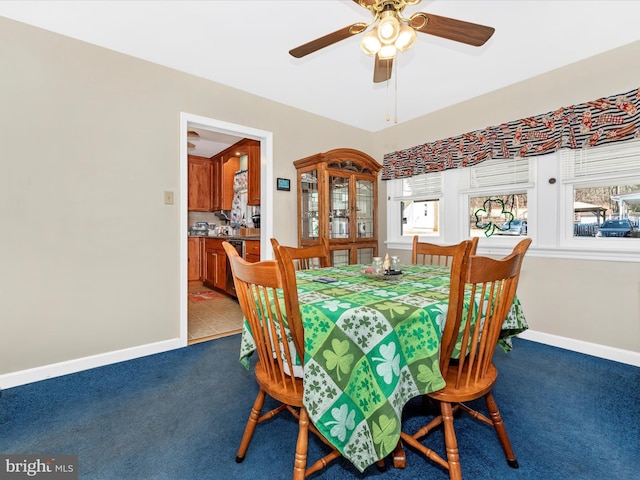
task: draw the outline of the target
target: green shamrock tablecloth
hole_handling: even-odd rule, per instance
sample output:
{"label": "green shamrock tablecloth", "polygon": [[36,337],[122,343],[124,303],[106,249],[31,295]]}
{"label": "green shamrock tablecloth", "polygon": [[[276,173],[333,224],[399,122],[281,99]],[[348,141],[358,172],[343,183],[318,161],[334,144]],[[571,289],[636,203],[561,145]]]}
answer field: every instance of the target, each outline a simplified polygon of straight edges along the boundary
{"label": "green shamrock tablecloth", "polygon": [[[393,280],[369,278],[362,273],[362,266],[353,265],[296,272],[305,340],[304,377],[304,403],[311,419],[320,432],[349,460],[361,471],[393,451],[400,437],[402,408],[410,398],[443,388],[445,384],[439,370],[439,342],[448,307],[449,285],[449,271],[447,267],[403,266],[404,276]],[[510,349],[509,338],[528,329],[517,298],[503,326],[502,348]],[[245,365],[254,349],[253,340],[245,322],[245,329],[242,336],[241,359]],[[337,280],[329,284],[317,281],[325,278]]]}

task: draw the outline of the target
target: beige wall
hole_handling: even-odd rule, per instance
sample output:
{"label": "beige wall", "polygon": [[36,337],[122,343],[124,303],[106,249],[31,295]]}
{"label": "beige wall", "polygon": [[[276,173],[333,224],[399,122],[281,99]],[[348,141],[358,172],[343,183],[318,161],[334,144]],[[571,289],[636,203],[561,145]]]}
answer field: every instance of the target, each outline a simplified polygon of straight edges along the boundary
{"label": "beige wall", "polygon": [[[292,160],[341,146],[363,150],[381,161],[383,153],[438,138],[640,86],[639,51],[639,45],[602,59],[572,73],[579,85],[561,81],[562,75],[524,83],[429,116],[372,134],[207,81],[9,20],[0,17],[0,103],[2,110],[0,117],[0,325],[0,375],[177,338],[179,334],[179,207],[163,205],[163,190],[173,190],[179,199],[179,113],[184,112],[273,132],[274,177],[292,178],[292,192],[274,192],[275,217],[273,229],[284,242],[296,242],[295,171]],[[633,297],[613,318],[627,329],[622,334],[601,323],[591,309],[578,306],[578,293],[585,292],[585,302],[592,298],[593,278],[564,267],[568,262],[529,257],[521,293],[532,328],[640,352],[638,329],[638,266],[599,262],[575,262],[579,270],[588,269],[609,281],[596,284],[608,298],[615,298],[620,287]],[[561,271],[561,284],[570,289],[571,305],[557,292],[533,278],[546,277],[549,267]],[[382,209],[379,222],[383,228],[386,216]],[[580,332],[571,327],[580,320]],[[621,281],[614,272],[625,271]],[[380,201],[384,207],[384,182]]]}
{"label": "beige wall", "polygon": [[[9,20],[0,17],[0,58],[3,72],[0,76],[0,189],[1,247],[0,252],[0,375],[179,337],[179,207],[163,205],[163,191],[172,189],[179,199],[179,118],[183,112],[273,132],[274,177],[295,178],[294,159],[338,147],[350,147],[368,151],[371,134],[208,81]],[[284,242],[297,242],[295,188],[290,192],[274,192],[274,204],[278,207],[273,229]]]}
{"label": "beige wall", "polygon": [[[534,245],[527,254],[518,290],[530,329],[540,332],[640,353],[640,263],[607,262],[541,258]],[[629,45],[556,70],[465,102],[415,120],[402,123],[373,137],[372,156],[381,157],[386,153],[501,123],[547,112],[558,108],[640,88],[640,41]],[[382,195],[381,212],[385,211],[384,204],[386,196]],[[407,255],[406,251],[389,251],[394,254]],[[382,182],[381,193],[386,192],[386,182]],[[385,227],[387,221],[381,217],[378,222]]]}

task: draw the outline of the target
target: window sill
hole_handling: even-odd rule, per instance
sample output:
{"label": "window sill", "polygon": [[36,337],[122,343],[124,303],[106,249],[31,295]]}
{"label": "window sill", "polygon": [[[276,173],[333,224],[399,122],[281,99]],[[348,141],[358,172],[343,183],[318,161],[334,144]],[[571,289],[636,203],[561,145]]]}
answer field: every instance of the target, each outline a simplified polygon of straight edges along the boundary
{"label": "window sill", "polygon": [[[527,250],[527,256],[546,258],[573,259],[584,260],[635,263],[640,263],[640,251],[637,249],[631,249],[621,250],[617,244],[612,250],[597,249],[590,247],[570,248],[564,247],[560,248],[540,247],[533,245]],[[507,256],[512,250],[514,245],[483,245],[482,239],[477,249],[480,255],[501,256]],[[412,242],[404,242],[395,241],[384,243],[388,249],[406,250],[411,251],[412,247]]]}

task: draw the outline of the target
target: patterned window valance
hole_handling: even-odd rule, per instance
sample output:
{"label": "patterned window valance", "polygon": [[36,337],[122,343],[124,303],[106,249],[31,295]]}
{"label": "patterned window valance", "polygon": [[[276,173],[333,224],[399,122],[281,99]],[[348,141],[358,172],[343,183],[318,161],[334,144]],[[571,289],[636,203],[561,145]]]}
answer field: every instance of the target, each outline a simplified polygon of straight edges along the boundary
{"label": "patterned window valance", "polygon": [[510,158],[543,155],[563,148],[576,149],[640,138],[640,88],[626,93],[603,98],[590,102],[563,108],[537,116],[514,121],[398,151],[384,155],[382,180],[399,179],[436,171],[471,166],[491,158]]}

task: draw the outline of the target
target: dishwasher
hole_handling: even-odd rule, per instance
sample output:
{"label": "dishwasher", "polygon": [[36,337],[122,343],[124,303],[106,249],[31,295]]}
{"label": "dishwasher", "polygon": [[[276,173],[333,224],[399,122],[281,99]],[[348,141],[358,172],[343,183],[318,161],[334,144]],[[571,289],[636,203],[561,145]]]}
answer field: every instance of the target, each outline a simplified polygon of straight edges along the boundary
{"label": "dishwasher", "polygon": [[[232,269],[228,258],[227,256],[226,263],[226,291],[236,297],[237,297],[233,276]],[[243,255],[244,247],[244,242],[241,240],[230,240],[226,240],[238,253],[241,258],[244,258],[244,253]]]}

